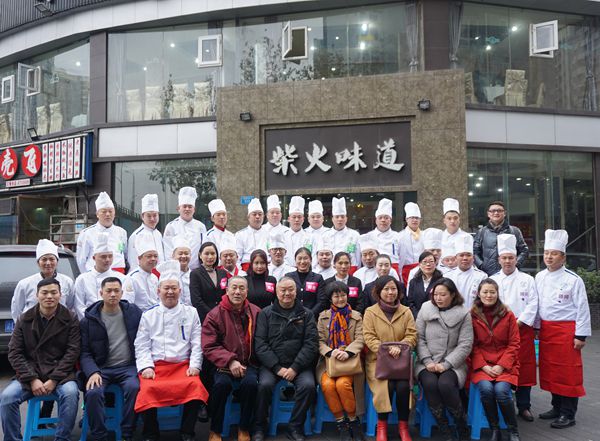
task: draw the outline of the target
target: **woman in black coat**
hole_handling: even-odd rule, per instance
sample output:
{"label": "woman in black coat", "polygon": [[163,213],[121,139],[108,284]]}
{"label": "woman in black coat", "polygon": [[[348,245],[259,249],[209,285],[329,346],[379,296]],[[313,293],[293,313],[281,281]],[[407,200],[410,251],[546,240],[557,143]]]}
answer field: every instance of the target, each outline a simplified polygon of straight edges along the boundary
{"label": "woman in black coat", "polygon": [[209,311],[219,304],[227,286],[227,275],[226,271],[217,268],[218,264],[218,252],[215,244],[211,242],[204,242],[200,248],[199,253],[200,267],[190,272],[190,291],[191,303],[198,311],[202,323]]}
{"label": "woman in black coat", "polygon": [[419,268],[409,283],[407,294],[408,304],[412,312],[415,319],[420,311],[422,304],[430,300],[431,291],[436,281],[444,276],[436,267],[437,261],[435,257],[430,251],[424,251],[419,257]]}
{"label": "woman in black coat", "polygon": [[325,309],[329,306],[329,301],[326,296],[324,279],[321,275],[312,271],[312,258],[311,253],[306,247],[301,247],[295,252],[296,271],[285,274],[290,277],[295,281],[297,290],[297,298],[306,308],[311,309],[316,317]]}
{"label": "woman in black coat", "polygon": [[277,281],[273,276],[268,275],[268,266],[266,253],[260,249],[256,249],[251,254],[246,278],[248,282],[248,301],[262,309],[267,306],[271,305],[276,296],[275,289]]}
{"label": "woman in black coat", "polygon": [[363,291],[362,282],[356,277],[349,275],[349,271],[351,264],[351,260],[350,256],[347,252],[341,251],[334,256],[334,265],[336,272],[334,276],[324,280],[327,286],[329,283],[337,281],[342,282],[349,288],[348,301],[352,309],[363,314],[364,310]]}
{"label": "woman in black coat", "polygon": [[[391,258],[386,254],[381,254],[377,256],[375,263],[377,278],[371,282],[365,285],[363,293],[363,298],[362,311],[358,311],[362,313],[369,307],[378,303],[373,294],[373,290],[376,284],[377,279],[381,277],[390,275],[392,267]],[[400,303],[408,307],[408,303],[406,299],[406,291],[401,279],[399,281],[401,297]]]}

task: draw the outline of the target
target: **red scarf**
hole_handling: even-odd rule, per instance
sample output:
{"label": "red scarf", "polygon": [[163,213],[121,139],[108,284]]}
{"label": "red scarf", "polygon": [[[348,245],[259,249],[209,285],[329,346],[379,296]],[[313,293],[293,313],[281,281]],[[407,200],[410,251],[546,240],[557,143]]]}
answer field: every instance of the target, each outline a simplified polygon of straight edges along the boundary
{"label": "red scarf", "polygon": [[329,333],[328,344],[330,348],[343,350],[350,345],[349,324],[352,308],[348,303],[345,307],[341,308],[332,305],[331,310],[331,317],[329,325]]}
{"label": "red scarf", "polygon": [[247,331],[244,336],[244,345],[248,350],[248,354],[252,354],[252,338],[253,340],[252,331],[253,327],[252,314],[248,312],[249,304],[247,298],[244,302],[240,311],[236,311],[230,301],[229,297],[225,293],[222,297],[220,304],[224,309],[228,311],[234,315],[238,315],[240,320],[243,325],[244,321],[244,316],[248,318]]}

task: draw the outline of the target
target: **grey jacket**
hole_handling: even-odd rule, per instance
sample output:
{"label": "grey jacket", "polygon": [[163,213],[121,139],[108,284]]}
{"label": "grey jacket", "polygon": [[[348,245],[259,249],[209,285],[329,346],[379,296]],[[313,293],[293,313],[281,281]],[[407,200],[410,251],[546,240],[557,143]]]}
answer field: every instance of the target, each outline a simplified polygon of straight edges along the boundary
{"label": "grey jacket", "polygon": [[516,236],[517,262],[517,267],[521,267],[524,262],[528,257],[529,251],[528,247],[519,228],[509,225],[508,220],[507,218],[500,226],[496,227],[489,223],[479,230],[474,239],[473,250],[475,261],[475,265],[490,276],[498,272],[501,268],[498,261],[497,244],[497,236],[500,234],[512,234]]}
{"label": "grey jacket", "polygon": [[415,370],[416,376],[430,363],[441,363],[448,369],[454,370],[458,378],[459,387],[463,387],[467,373],[466,359],[471,352],[473,341],[473,330],[470,312],[463,306],[456,306],[448,310],[440,311],[431,301],[427,301],[422,306],[416,321],[416,326],[418,335],[417,354],[417,361]]}

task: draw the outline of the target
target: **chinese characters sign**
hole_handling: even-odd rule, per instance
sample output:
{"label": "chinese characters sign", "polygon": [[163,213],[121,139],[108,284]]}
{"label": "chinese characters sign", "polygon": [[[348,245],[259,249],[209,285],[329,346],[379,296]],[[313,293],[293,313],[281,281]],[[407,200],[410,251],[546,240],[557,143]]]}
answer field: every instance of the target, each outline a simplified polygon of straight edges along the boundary
{"label": "chinese characters sign", "polygon": [[265,174],[266,190],[281,190],[305,188],[366,187],[410,185],[412,181],[410,162],[410,122],[385,123],[301,128],[293,129],[271,129],[265,131]]}
{"label": "chinese characters sign", "polygon": [[91,179],[91,173],[86,173],[86,168],[91,163],[88,157],[91,152],[91,135],[87,134],[66,138],[40,141],[36,144],[21,145],[0,150],[0,192],[12,190],[16,191],[31,188],[48,187],[86,182]]}

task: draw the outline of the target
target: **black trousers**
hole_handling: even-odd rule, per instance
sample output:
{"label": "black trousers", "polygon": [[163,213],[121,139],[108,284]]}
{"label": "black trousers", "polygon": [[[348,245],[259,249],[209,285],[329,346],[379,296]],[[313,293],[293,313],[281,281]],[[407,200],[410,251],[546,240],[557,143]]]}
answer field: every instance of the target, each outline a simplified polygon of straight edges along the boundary
{"label": "black trousers", "polygon": [[557,410],[561,416],[563,415],[570,419],[574,419],[577,410],[578,402],[578,397],[569,397],[563,396],[556,394],[552,394],[552,404],[553,408]]}
{"label": "black trousers", "polygon": [[[184,404],[182,420],[180,432],[186,435],[194,436],[194,430],[198,415],[198,412],[201,401],[197,400],[193,400]],[[157,412],[157,408],[152,408],[142,412],[143,422],[144,423],[142,432],[143,438],[157,439],[160,437],[160,433]]]}
{"label": "black trousers", "polygon": [[[410,410],[409,406],[410,388],[409,382],[406,380],[388,380],[388,387],[390,402],[392,401],[394,392],[396,393],[396,404],[399,421],[408,421]],[[389,413],[378,413],[378,419],[387,421]]]}
{"label": "black trousers", "polygon": [[[295,388],[294,405],[289,423],[290,428],[295,429],[302,434],[307,412],[313,403],[316,393],[314,374],[313,370],[306,370],[299,373],[293,381]],[[275,386],[281,379],[270,370],[261,365],[259,372],[259,381],[256,408],[255,430],[264,432],[267,427],[267,423],[273,390]]]}
{"label": "black trousers", "polygon": [[461,403],[460,390],[458,386],[458,379],[456,373],[450,369],[442,373],[436,373],[430,372],[425,369],[419,373],[418,377],[419,381],[423,387],[424,393],[429,405],[433,408],[443,406],[447,408],[458,409]]}
{"label": "black trousers", "polygon": [[229,374],[216,371],[214,375],[214,380],[210,397],[211,418],[210,431],[221,434],[223,428],[223,424],[226,402],[233,389],[235,380],[239,382],[239,387],[235,394],[240,404],[241,415],[240,416],[239,429],[247,431],[250,431],[254,417],[256,398],[258,387],[258,369],[252,366],[248,366],[244,377],[240,379],[235,378]]}

